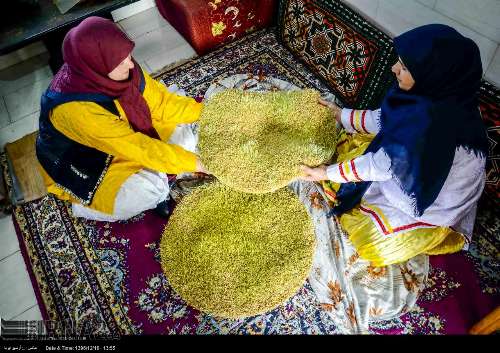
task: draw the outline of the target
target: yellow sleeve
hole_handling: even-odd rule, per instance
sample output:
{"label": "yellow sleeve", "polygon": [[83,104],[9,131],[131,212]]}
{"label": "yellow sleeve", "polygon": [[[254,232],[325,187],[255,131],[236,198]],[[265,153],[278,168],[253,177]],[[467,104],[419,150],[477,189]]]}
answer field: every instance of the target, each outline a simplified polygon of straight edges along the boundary
{"label": "yellow sleeve", "polygon": [[119,118],[98,105],[90,102],[71,102],[56,107],[51,115],[51,121],[56,129],[71,139],[81,144],[92,147],[111,155],[134,161],[148,169],[171,174],[178,174],[182,172],[191,172],[196,170],[196,155],[177,145],[169,144],[132,130],[127,120]]}
{"label": "yellow sleeve", "polygon": [[144,72],[145,82],[145,90],[143,95],[149,106],[153,120],[157,119],[163,122],[176,124],[187,123],[191,123],[199,119],[203,104],[197,102],[193,98],[181,96],[168,92],[165,86],[151,78],[148,73]]}

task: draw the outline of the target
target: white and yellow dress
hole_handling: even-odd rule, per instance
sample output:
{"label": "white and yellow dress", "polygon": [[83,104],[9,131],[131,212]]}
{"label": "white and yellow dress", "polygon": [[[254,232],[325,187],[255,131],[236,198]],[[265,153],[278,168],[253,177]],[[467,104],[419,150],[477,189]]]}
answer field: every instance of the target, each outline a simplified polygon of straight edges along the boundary
{"label": "white and yellow dress", "polygon": [[414,200],[403,191],[390,171],[391,161],[382,148],[375,153],[363,154],[374,136],[380,129],[380,111],[342,109],[341,121],[346,133],[342,137],[337,148],[336,163],[327,168],[328,181],[322,183],[326,195],[335,203],[335,193],[339,188],[341,183],[367,181],[372,181],[358,206],[339,217],[340,222],[360,256],[372,262],[373,266],[383,266],[404,261],[419,254],[435,255],[455,252],[468,247],[472,234],[478,200],[485,185],[485,159],[461,147],[456,150],[452,166],[445,182],[434,203],[426,209],[421,216],[416,216]]}

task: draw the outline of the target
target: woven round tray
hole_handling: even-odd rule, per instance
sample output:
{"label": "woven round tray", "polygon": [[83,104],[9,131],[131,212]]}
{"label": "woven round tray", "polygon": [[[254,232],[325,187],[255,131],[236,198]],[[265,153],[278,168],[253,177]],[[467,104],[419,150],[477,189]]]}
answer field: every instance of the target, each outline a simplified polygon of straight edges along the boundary
{"label": "woven round tray", "polygon": [[183,198],[174,211],[164,232],[161,242],[161,260],[163,270],[174,290],[190,305],[200,310],[219,317],[238,318],[259,314],[275,308],[297,292],[303,284],[311,268],[315,241],[312,222],[304,207],[289,189],[283,189],[271,194],[256,194],[240,193],[218,183],[212,183],[198,188]]}

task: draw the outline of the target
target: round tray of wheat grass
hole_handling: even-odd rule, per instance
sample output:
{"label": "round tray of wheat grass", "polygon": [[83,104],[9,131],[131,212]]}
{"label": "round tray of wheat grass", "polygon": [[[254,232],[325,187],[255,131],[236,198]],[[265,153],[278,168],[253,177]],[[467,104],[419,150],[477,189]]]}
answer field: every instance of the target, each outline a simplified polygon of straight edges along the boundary
{"label": "round tray of wheat grass", "polygon": [[314,166],[328,161],[334,153],[338,136],[337,125],[329,109],[319,104],[320,92],[311,89],[269,92],[253,92],[236,89],[227,89],[214,94],[204,105],[199,122],[200,131],[198,147],[201,159],[208,170],[223,183],[239,191],[253,193],[263,193],[276,191],[300,176],[300,164]]}
{"label": "round tray of wheat grass", "polygon": [[182,199],[175,209],[163,234],[160,247],[162,268],[172,287],[190,306],[215,316],[226,318],[242,318],[266,312],[280,305],[297,292],[303,284],[311,268],[315,241],[313,224],[304,207],[293,193],[287,187],[270,194],[259,194],[241,193],[218,182],[200,186]]}

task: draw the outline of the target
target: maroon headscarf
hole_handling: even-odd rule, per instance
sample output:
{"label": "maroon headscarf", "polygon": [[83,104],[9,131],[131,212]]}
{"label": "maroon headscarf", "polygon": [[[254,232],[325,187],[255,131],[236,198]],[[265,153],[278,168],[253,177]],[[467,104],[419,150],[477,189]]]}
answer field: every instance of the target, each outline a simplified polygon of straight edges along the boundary
{"label": "maroon headscarf", "polygon": [[122,62],[131,52],[136,44],[110,20],[98,17],[89,17],[81,22],[78,26],[70,30],[63,41],[63,58],[65,63],[52,80],[50,88],[55,91],[63,93],[94,93],[103,94],[118,99],[134,131],[143,133],[153,138],[159,139],[159,135],[152,125],[150,110],[139,89],[141,74],[139,65],[134,61],[134,69],[130,70],[129,78],[124,81],[114,81],[107,75]]}

